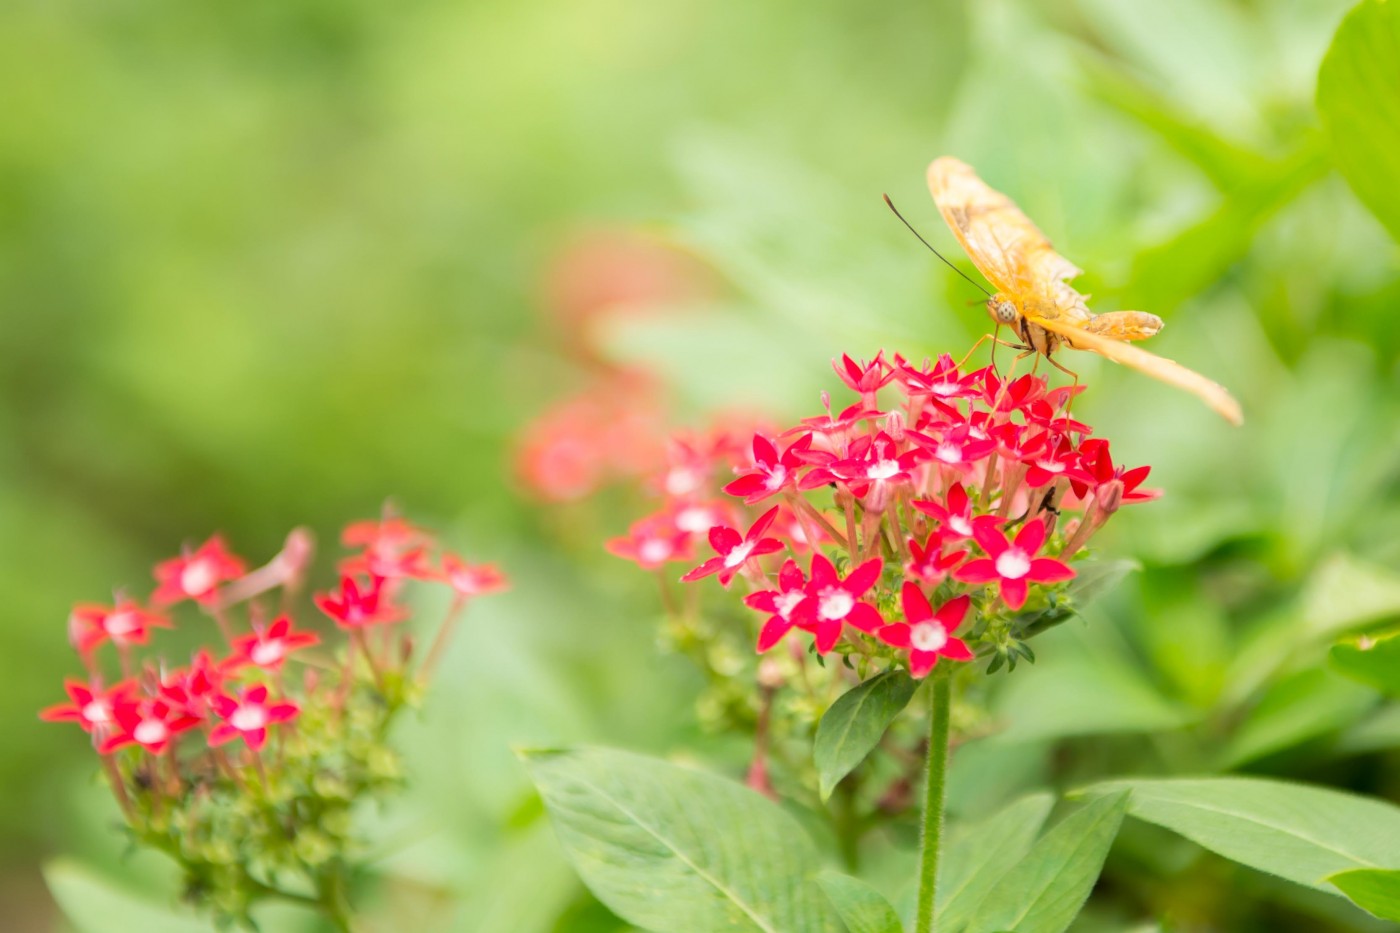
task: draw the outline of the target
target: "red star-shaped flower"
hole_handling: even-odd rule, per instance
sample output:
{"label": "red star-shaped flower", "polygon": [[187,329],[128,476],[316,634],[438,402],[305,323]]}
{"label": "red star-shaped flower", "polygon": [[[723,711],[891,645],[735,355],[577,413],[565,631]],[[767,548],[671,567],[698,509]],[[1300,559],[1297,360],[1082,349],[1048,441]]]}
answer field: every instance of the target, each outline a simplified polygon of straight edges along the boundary
{"label": "red star-shaped flower", "polygon": [[849,624],[863,632],[874,633],[884,622],[875,606],[862,601],[862,597],[876,584],[883,569],[883,561],[877,557],[858,566],[843,580],[826,557],[818,553],[813,555],[806,597],[795,611],[796,624],[814,632],[818,654],[827,654],[840,638],[845,624]]}
{"label": "red star-shaped flower", "polygon": [[1083,442],[1080,447],[1081,462],[1090,481],[1071,482],[1076,495],[1083,498],[1089,489],[1093,489],[1096,494],[1114,480],[1122,482],[1121,502],[1124,504],[1154,500],[1162,495],[1161,489],[1138,489],[1149,474],[1151,467],[1147,465],[1128,470],[1114,464],[1111,458],[1108,441],[1100,439],[1090,439]]}
{"label": "red star-shaped flower", "polygon": [[633,523],[627,535],[610,539],[605,545],[606,550],[613,555],[636,562],[643,570],[655,570],[670,561],[689,561],[693,559],[692,537],[690,533],[677,529],[669,516],[663,514],[650,516]]}
{"label": "red star-shaped flower", "polygon": [[193,552],[159,563],[154,572],[158,585],[151,598],[152,603],[158,606],[169,605],[188,598],[205,605],[215,602],[219,585],[242,577],[246,571],[245,562],[228,551],[221,537],[216,534]]}
{"label": "red star-shaped flower", "polygon": [[1054,583],[1072,579],[1075,575],[1074,570],[1059,560],[1035,556],[1047,537],[1044,519],[1038,517],[1023,526],[1012,543],[1001,530],[989,523],[977,523],[973,536],[988,556],[972,560],[954,572],[954,579],[971,584],[998,583],[1001,600],[1012,610],[1019,610],[1027,599],[1029,583]]}
{"label": "red star-shaped flower", "polygon": [[124,747],[135,744],[156,755],[165,753],[178,735],[197,726],[201,720],[187,711],[159,698],[142,698],[117,703],[113,711],[118,729],[98,746],[99,753],[105,755]]}
{"label": "red star-shaped flower", "polygon": [[779,589],[752,593],[744,598],[744,603],[751,608],[770,615],[761,629],[756,648],[759,653],[766,652],[775,645],[798,623],[794,616],[795,611],[806,598],[806,580],[800,568],[794,560],[789,559],[783,565],[778,574]]}
{"label": "red star-shaped flower", "polygon": [[342,577],[340,591],[314,595],[314,601],[318,608],[343,628],[354,629],[372,625],[400,621],[404,616],[403,611],[391,603],[385,588],[385,578],[371,577],[364,589],[354,577]]}
{"label": "red star-shaped flower", "polygon": [[472,564],[451,553],[444,553],[441,560],[443,578],[463,599],[505,591],[510,586],[507,577],[495,564]]}
{"label": "red star-shaped flower", "polygon": [[957,537],[946,537],[942,529],[931,531],[922,545],[914,538],[909,539],[909,558],[905,565],[905,571],[908,576],[932,584],[940,583],[967,555],[967,549],[944,551],[944,544],[961,539]]}
{"label": "red star-shaped flower", "polygon": [[116,684],[106,690],[96,689],[75,679],[66,679],[64,685],[71,702],[50,706],[39,713],[39,719],[49,722],[77,722],[85,732],[104,735],[115,726],[115,711],[118,704],[131,702],[134,684],[129,681]]}
{"label": "red star-shaped flower", "polygon": [[268,728],[271,724],[292,721],[299,713],[299,707],[293,702],[268,703],[268,687],[260,684],[245,688],[237,698],[224,694],[213,697],[211,706],[223,721],[213,727],[208,737],[210,747],[217,747],[240,737],[251,750],[258,751],[266,742]]}
{"label": "red star-shaped flower", "polygon": [[798,471],[803,465],[802,454],[811,446],[811,435],[803,435],[787,447],[780,456],[773,443],[761,435],[755,434],[752,441],[753,467],[723,487],[723,491],[730,495],[743,498],[746,504],[755,504],[795,485]]}
{"label": "red star-shaped flower", "polygon": [[682,577],[684,582],[691,582],[716,573],[721,584],[726,587],[749,560],[762,555],[782,550],[784,546],[780,539],[763,537],[778,513],[776,505],[758,518],[742,538],[736,529],[725,526],[716,526],[709,531],[709,541],[718,556],[708,560]]}
{"label": "red star-shaped flower", "polygon": [[120,647],[135,644],[146,644],[149,639],[149,630],[153,627],[171,627],[169,620],[159,614],[142,608],[133,600],[121,600],[115,605],[81,604],[74,607],[69,617],[69,637],[75,648],[82,654],[87,654],[108,639]]}
{"label": "red star-shaped flower", "polygon": [[290,653],[319,643],[320,639],[316,633],[308,631],[294,631],[290,617],[280,616],[265,629],[246,635],[236,637],[232,644],[232,655],[228,667],[233,668],[250,665],[270,671],[279,669]]}
{"label": "red star-shaped flower", "polygon": [[951,634],[962,622],[970,605],[970,598],[966,595],[957,596],[934,612],[929,602],[917,585],[906,581],[900,594],[906,622],[883,626],[876,635],[887,644],[908,651],[909,671],[912,678],[921,679],[931,671],[940,657],[963,662],[973,660],[973,654],[965,643]]}

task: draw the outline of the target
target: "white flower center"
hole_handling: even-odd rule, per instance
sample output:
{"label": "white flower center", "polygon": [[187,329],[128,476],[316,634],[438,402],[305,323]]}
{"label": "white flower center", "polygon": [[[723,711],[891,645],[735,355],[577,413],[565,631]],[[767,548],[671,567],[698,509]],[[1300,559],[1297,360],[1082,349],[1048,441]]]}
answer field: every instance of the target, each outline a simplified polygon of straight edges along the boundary
{"label": "white flower center", "polygon": [[95,699],[88,703],[82,708],[81,715],[87,722],[97,724],[111,722],[111,713],[109,707],[103,700]]}
{"label": "white flower center", "polygon": [[953,443],[944,441],[938,445],[935,456],[941,462],[951,464],[961,463],[963,459],[961,447]]}
{"label": "white flower center", "polygon": [[228,721],[234,728],[240,731],[251,731],[263,728],[268,724],[268,714],[264,707],[257,705],[244,705],[238,707],[230,716]]}
{"label": "white flower center", "polygon": [[254,644],[248,655],[255,665],[264,666],[278,663],[283,659],[286,653],[285,644],[282,639],[272,639],[265,641],[260,641]]}
{"label": "white flower center", "polygon": [[927,622],[922,622],[911,627],[910,640],[913,647],[919,651],[928,652],[934,652],[940,650],[946,643],[948,638],[947,634],[940,625]]}
{"label": "white flower center", "polygon": [[129,635],[138,630],[140,626],[135,614],[129,611],[110,613],[105,620],[104,626],[109,635],[114,638],[119,638]]}
{"label": "white flower center", "polygon": [[942,397],[946,397],[955,394],[958,390],[959,386],[956,381],[940,381],[931,386],[932,394]]}
{"label": "white flower center", "polygon": [[1056,460],[1043,460],[1036,460],[1036,465],[1047,472],[1054,474],[1062,473],[1066,468],[1064,464]]}
{"label": "white flower center", "polygon": [[217,573],[209,561],[201,559],[190,563],[182,571],[180,577],[181,588],[189,595],[203,595],[215,586],[217,579]]}
{"label": "white flower center", "polygon": [[774,600],[775,612],[784,619],[788,619],[797,606],[802,602],[805,596],[804,592],[799,589],[779,594]]}
{"label": "white flower center", "polygon": [[960,515],[953,515],[948,522],[949,526],[957,533],[964,536],[971,536],[973,532],[971,523],[966,516]]}
{"label": "white flower center", "polygon": [[840,588],[833,587],[825,589],[820,595],[818,613],[823,620],[832,621],[846,618],[854,607],[855,601],[851,594]]}
{"label": "white flower center", "polygon": [[154,719],[144,719],[133,730],[132,737],[139,743],[145,745],[158,743],[169,737],[169,729],[164,722]]}
{"label": "white flower center", "polygon": [[881,460],[870,466],[867,470],[867,478],[876,481],[888,480],[901,472],[899,462],[892,460]]}
{"label": "white flower center", "polygon": [[771,491],[779,489],[783,485],[786,480],[788,469],[782,464],[776,464],[769,470],[768,475],[765,481],[765,488]]}
{"label": "white flower center", "polygon": [[637,552],[642,561],[649,563],[655,563],[664,561],[671,555],[672,551],[671,545],[667,540],[659,538],[651,538],[643,540]]}
{"label": "white flower center", "polygon": [[707,532],[710,528],[720,523],[717,514],[711,509],[698,506],[693,506],[684,509],[677,513],[675,523],[678,529],[685,532],[696,534]]}
{"label": "white flower center", "polygon": [[995,569],[1002,578],[1009,579],[1018,579],[1025,576],[1029,572],[1031,563],[1030,557],[1021,549],[1012,547],[1008,549],[998,556],[995,562]]}
{"label": "white flower center", "polygon": [[704,479],[702,472],[690,467],[677,467],[668,472],[664,482],[664,486],[667,493],[674,496],[682,496],[690,494],[699,488]]}
{"label": "white flower center", "polygon": [[755,545],[754,542],[744,541],[738,545],[725,556],[724,563],[725,568],[732,568],[740,566],[747,560]]}

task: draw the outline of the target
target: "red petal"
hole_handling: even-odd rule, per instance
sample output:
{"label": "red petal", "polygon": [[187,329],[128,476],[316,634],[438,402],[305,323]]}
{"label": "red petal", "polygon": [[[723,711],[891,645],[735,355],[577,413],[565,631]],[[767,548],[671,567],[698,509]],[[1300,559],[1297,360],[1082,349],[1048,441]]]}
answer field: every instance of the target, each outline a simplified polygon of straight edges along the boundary
{"label": "red petal", "polygon": [[911,677],[915,679],[922,679],[933,669],[939,656],[937,652],[931,652],[911,650],[909,656]]}
{"label": "red petal", "polygon": [[757,519],[750,528],[745,536],[745,540],[752,541],[759,540],[772,524],[776,517],[779,511],[779,506],[774,506]]}
{"label": "red petal", "polygon": [[875,633],[880,640],[893,647],[900,648],[908,648],[910,644],[910,627],[902,623],[885,626]]}
{"label": "red petal", "polygon": [[765,624],[760,633],[757,644],[757,652],[762,653],[769,650],[780,641],[782,637],[790,631],[794,624],[778,615],[773,615]]}
{"label": "red petal", "polygon": [[966,662],[974,659],[974,654],[962,640],[950,637],[940,651],[941,655],[952,660]]}
{"label": "red petal", "polygon": [[1044,542],[1046,535],[1046,527],[1042,518],[1038,518],[1033,521],[1026,523],[1017,535],[1015,541],[1017,547],[1023,550],[1029,555],[1035,554]]}
{"label": "red petal", "polygon": [[996,558],[1010,546],[1005,534],[989,522],[973,522],[973,537],[990,558]]}
{"label": "red petal", "polygon": [[816,648],[818,653],[824,655],[832,649],[842,634],[842,623],[837,621],[819,623],[816,629],[815,636]]}
{"label": "red petal", "polygon": [[857,602],[844,620],[854,627],[868,634],[873,634],[884,625],[884,620],[877,609],[869,603]]}
{"label": "red petal", "polygon": [[1076,576],[1076,572],[1069,566],[1058,560],[1047,558],[1036,558],[1031,563],[1029,571],[1026,575],[1025,580],[1042,583],[1054,583],[1072,579]]}
{"label": "red petal", "polygon": [[874,558],[861,565],[851,572],[844,583],[843,588],[853,596],[859,597],[869,590],[878,580],[883,568],[883,561],[879,558]]}
{"label": "red petal", "polygon": [[933,611],[926,597],[916,584],[906,581],[903,585],[901,593],[901,601],[906,621],[912,624],[924,621],[932,617]]}
{"label": "red petal", "polygon": [[725,526],[714,526],[709,531],[708,538],[712,548],[719,554],[724,555],[740,544],[743,539],[736,530]]}
{"label": "red petal", "polygon": [[1023,578],[1012,580],[1002,580],[1000,584],[1000,594],[1004,603],[1012,610],[1019,610],[1025,603],[1028,591],[1027,581]]}
{"label": "red petal", "polygon": [[937,619],[946,632],[950,633],[958,628],[964,619],[970,605],[970,597],[965,594],[957,597],[940,607],[936,614]]}
{"label": "red petal", "polygon": [[994,560],[987,558],[973,559],[955,570],[953,574],[954,579],[964,582],[976,584],[984,584],[1000,579]]}

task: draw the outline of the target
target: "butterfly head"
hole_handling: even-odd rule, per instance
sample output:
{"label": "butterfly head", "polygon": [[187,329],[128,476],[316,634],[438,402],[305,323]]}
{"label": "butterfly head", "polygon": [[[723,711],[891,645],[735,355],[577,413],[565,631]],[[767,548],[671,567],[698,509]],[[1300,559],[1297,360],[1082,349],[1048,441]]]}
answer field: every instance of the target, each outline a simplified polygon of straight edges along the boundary
{"label": "butterfly head", "polygon": [[987,303],[988,312],[993,321],[1001,325],[1013,326],[1019,321],[1021,315],[1015,304],[1003,294],[998,293],[990,298]]}

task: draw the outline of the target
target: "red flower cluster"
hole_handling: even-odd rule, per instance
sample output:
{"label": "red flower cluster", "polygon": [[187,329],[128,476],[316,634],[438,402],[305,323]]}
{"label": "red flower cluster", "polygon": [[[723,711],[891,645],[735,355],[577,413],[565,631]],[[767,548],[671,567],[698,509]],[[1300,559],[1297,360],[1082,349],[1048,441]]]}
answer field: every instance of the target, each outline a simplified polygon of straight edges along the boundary
{"label": "red flower cluster", "polygon": [[[311,554],[308,535],[293,531],[284,550],[265,566],[252,571],[215,536],[195,550],[158,564],[149,604],[167,611],[188,600],[216,621],[226,643],[221,650],[200,649],[188,666],[176,667],[134,660],[131,647],[149,643],[151,629],[173,627],[167,615],[122,595],[112,605],[80,604],[69,617],[70,639],[87,669],[87,679],[65,681],[69,701],[41,711],[42,720],[77,722],[104,756],[133,745],[160,757],[176,748],[182,735],[200,730],[209,749],[240,739],[255,753],[267,742],[270,727],[295,721],[302,706],[286,694],[283,667],[291,655],[321,643],[320,634],[299,628],[285,611],[267,622],[260,597],[280,588],[286,598],[300,589]],[[316,595],[315,604],[339,626],[352,632],[405,619],[408,615],[395,601],[401,584],[411,578],[449,585],[456,593],[453,607],[422,669],[428,670],[457,614],[470,598],[505,588],[505,577],[491,565],[470,565],[456,555],[440,551],[430,535],[398,518],[352,524],[344,530],[344,543],[360,551],[342,562],[340,591]],[[376,673],[397,662],[406,666],[412,649],[406,638],[395,652],[386,638],[377,652],[364,639],[356,643]],[[122,679],[110,685],[98,648],[108,641],[116,648]],[[319,696],[310,689],[319,679],[310,674],[300,702],[335,702],[335,690]],[[243,606],[243,632],[235,633],[234,609]]]}
{"label": "red flower cluster", "polygon": [[[975,606],[977,618],[1008,617],[1026,607],[1036,585],[1053,586],[1076,575],[1067,562],[1122,504],[1152,499],[1159,493],[1139,488],[1150,468],[1123,469],[1112,462],[1107,441],[1089,437],[1091,429],[1069,415],[1070,400],[1083,386],[1053,388],[1034,374],[1004,382],[991,367],[965,372],[948,354],[921,365],[880,353],[868,362],[845,357],[834,364],[837,375],[859,400],[836,413],[824,394],[825,413],[783,431],[753,433],[747,457],[737,458],[729,437],[687,445],[658,483],[666,502],[659,511],[636,522],[627,536],[609,541],[608,550],[652,570],[672,561],[693,562],[696,537],[706,536],[715,555],[684,575],[685,582],[715,574],[723,586],[743,577],[753,590],[744,603],[767,617],[758,636],[758,651],[768,651],[793,629],[809,634],[819,655],[829,653],[846,636],[853,652],[875,654],[882,644],[905,652],[912,676],[924,677],[939,657],[968,661],[973,651],[952,634]],[[737,473],[722,489],[743,505],[709,499],[718,475]],[[768,507],[745,531],[743,507]],[[813,550],[807,571],[792,556]]]}

